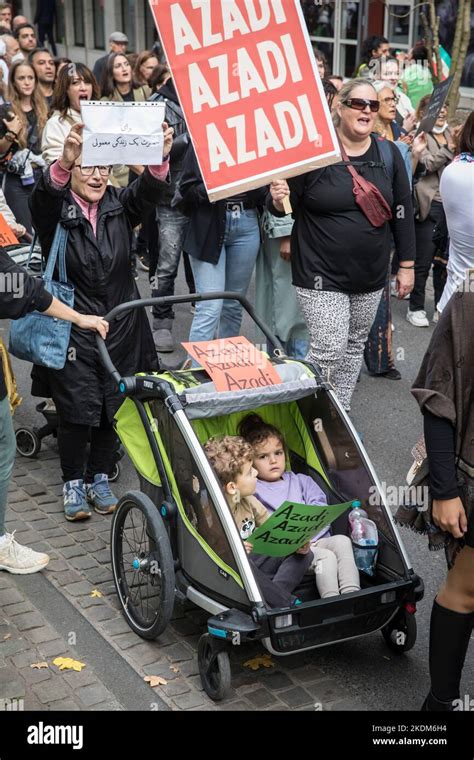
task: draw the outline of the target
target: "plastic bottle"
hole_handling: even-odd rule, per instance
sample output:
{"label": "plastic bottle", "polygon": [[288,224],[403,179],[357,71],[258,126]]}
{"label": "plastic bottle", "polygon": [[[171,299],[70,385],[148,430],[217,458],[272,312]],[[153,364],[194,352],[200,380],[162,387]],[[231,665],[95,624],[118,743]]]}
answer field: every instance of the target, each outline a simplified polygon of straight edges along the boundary
{"label": "plastic bottle", "polygon": [[378,548],[378,532],[375,523],[369,519],[365,510],[360,508],[360,502],[354,500],[352,509],[348,517],[351,528],[351,538],[353,542],[353,548],[355,561],[358,569],[373,576]]}

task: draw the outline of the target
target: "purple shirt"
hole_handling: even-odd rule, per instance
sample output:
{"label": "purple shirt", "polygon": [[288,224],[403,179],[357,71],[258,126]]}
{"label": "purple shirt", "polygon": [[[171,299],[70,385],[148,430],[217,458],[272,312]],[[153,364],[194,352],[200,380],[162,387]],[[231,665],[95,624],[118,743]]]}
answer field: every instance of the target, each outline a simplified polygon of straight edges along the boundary
{"label": "purple shirt", "polygon": [[[325,494],[312,478],[303,474],[295,473],[287,471],[283,473],[282,477],[277,481],[273,482],[263,481],[257,478],[257,486],[254,494],[257,498],[270,512],[274,512],[285,501],[295,502],[303,504],[327,505],[327,500]],[[330,536],[330,529],[327,529],[313,537],[312,541],[325,537]]]}

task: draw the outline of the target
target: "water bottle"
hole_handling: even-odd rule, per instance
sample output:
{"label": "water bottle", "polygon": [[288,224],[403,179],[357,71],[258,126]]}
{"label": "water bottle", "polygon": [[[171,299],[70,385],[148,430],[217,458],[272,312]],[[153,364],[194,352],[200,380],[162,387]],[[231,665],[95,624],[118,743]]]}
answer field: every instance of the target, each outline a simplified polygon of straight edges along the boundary
{"label": "water bottle", "polygon": [[374,522],[369,519],[365,510],[361,509],[359,501],[354,501],[352,509],[348,517],[351,528],[351,537],[353,544],[354,558],[358,569],[370,575],[373,575],[378,551],[378,535],[377,528]]}

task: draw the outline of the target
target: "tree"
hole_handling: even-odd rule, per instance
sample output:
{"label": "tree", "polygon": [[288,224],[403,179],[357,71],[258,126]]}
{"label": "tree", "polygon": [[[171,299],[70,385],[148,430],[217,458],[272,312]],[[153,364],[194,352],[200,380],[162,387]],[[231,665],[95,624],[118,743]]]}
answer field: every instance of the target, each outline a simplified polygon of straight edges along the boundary
{"label": "tree", "polygon": [[454,75],[449,102],[449,118],[453,117],[459,102],[460,94],[459,90],[465,61],[471,34],[470,20],[471,10],[471,0],[458,0],[458,12],[456,22],[455,33],[451,57],[450,75]]}
{"label": "tree", "polygon": [[[471,0],[458,0],[458,4],[455,31],[451,56],[450,75],[454,76],[449,98],[449,111],[448,118],[453,119],[459,102],[460,94],[459,89],[471,34],[470,20],[471,8]],[[441,59],[439,45],[439,18],[436,13],[435,0],[428,0],[429,16],[429,22],[426,13],[421,12],[420,16],[423,26],[426,44],[429,56],[429,62],[434,84],[441,82]]]}

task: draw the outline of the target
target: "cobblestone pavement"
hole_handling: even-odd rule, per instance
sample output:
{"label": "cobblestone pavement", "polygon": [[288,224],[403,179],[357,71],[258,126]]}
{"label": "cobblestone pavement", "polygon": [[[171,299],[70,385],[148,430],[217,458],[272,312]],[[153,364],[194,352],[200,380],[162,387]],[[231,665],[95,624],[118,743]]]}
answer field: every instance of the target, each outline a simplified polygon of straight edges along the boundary
{"label": "cobblestone pavement", "polygon": [[[0,710],[16,711],[21,710],[63,710],[68,711],[95,710],[119,710],[123,708],[101,682],[88,663],[82,671],[66,670],[61,671],[52,661],[57,657],[71,657],[82,662],[84,653],[71,646],[60,636],[39,611],[17,586],[14,576],[4,573],[0,576],[0,606],[2,610],[0,618]],[[32,669],[31,665],[47,662],[48,667]]]}
{"label": "cobblestone pavement", "polygon": [[[155,693],[173,710],[364,710],[359,695],[351,696],[343,685],[314,665],[314,653],[310,652],[273,660],[273,667],[252,671],[242,665],[245,661],[265,651],[261,645],[245,645],[232,650],[232,692],[225,701],[214,704],[202,690],[197,664],[197,643],[205,628],[207,613],[187,603],[176,603],[170,627],[154,642],[145,641],[132,632],[121,614],[112,578],[109,553],[110,519],[94,513],[90,520],[74,523],[64,520],[61,497],[62,487],[56,444],[45,442],[37,460],[16,459],[7,514],[7,531],[14,531],[19,542],[50,554],[51,560],[44,574],[50,584],[72,604],[142,678],[148,675],[160,675],[167,683],[150,690],[152,700]],[[75,656],[34,605],[23,597],[13,576],[2,573],[0,577],[0,606],[3,618],[0,631],[0,698],[18,697],[24,699],[24,709],[123,709],[105,688],[101,689],[92,669],[88,666],[80,673],[54,672],[55,665],[43,671],[30,669],[30,664],[66,653]],[[77,659],[87,663],[87,653],[78,651]],[[122,493],[119,480],[113,487],[118,496]],[[90,596],[96,588],[103,596]]]}

